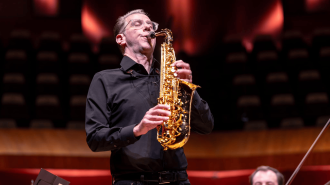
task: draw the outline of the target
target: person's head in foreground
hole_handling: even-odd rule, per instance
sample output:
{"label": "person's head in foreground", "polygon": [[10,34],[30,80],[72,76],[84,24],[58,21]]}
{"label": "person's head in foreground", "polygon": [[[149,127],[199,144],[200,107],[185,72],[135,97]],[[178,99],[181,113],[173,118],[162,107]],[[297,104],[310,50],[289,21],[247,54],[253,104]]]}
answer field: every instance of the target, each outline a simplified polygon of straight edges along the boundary
{"label": "person's head in foreground", "polygon": [[250,184],[251,185],[284,185],[284,177],[277,169],[267,166],[260,166],[253,172],[249,178]]}

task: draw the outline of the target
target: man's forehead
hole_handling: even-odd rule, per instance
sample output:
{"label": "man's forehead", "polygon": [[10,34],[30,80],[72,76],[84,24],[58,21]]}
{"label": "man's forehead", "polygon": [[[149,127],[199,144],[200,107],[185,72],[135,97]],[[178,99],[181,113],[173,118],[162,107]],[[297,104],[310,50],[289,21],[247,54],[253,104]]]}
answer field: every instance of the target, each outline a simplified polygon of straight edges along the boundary
{"label": "man's forehead", "polygon": [[150,20],[150,19],[147,15],[139,13],[135,13],[135,14],[130,15],[127,17],[126,17],[125,21],[129,21],[133,19],[139,19],[146,20]]}
{"label": "man's forehead", "polygon": [[260,180],[261,181],[267,181],[265,180],[270,181],[277,182],[277,177],[275,173],[276,172],[270,171],[272,170],[269,170],[265,171],[259,171],[255,174],[253,178],[253,182]]}

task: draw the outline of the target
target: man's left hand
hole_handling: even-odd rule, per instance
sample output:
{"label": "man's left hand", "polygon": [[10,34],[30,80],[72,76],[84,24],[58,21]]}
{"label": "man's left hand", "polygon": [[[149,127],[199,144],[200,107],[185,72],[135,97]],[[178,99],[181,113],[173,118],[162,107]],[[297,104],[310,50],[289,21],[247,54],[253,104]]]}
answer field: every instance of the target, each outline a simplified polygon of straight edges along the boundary
{"label": "man's left hand", "polygon": [[192,72],[190,68],[190,65],[189,64],[182,61],[183,60],[177,60],[179,61],[175,61],[171,66],[176,66],[177,68],[177,72],[176,70],[177,76],[178,78],[185,81],[192,83]]}

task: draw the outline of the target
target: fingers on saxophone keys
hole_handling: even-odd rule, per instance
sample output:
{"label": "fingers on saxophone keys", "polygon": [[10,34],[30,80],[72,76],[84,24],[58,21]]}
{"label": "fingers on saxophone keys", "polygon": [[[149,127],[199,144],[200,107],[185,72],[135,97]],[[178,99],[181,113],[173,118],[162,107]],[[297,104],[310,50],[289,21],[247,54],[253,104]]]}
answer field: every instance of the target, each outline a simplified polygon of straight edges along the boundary
{"label": "fingers on saxophone keys", "polygon": [[151,129],[157,127],[155,126],[159,125],[163,123],[163,120],[154,121],[150,120],[146,121],[147,126],[146,124],[147,127],[151,127]]}
{"label": "fingers on saxophone keys", "polygon": [[167,109],[166,110],[162,109],[155,109],[149,114],[154,115],[169,116],[171,112]]}
{"label": "fingers on saxophone keys", "polygon": [[182,61],[183,60],[177,60],[179,61],[175,61],[172,65],[171,63],[171,66],[176,66],[178,68],[190,69],[190,65],[189,64]]}
{"label": "fingers on saxophone keys", "polygon": [[184,79],[188,77],[190,78],[191,74],[192,74],[190,69],[178,69],[176,72],[179,78]]}
{"label": "fingers on saxophone keys", "polygon": [[180,79],[187,82],[192,83],[192,80],[188,79]]}
{"label": "fingers on saxophone keys", "polygon": [[163,104],[159,104],[157,105],[152,109],[159,109],[170,110],[170,106],[168,105]]}
{"label": "fingers on saxophone keys", "polygon": [[168,116],[164,116],[154,115],[149,118],[149,119],[153,121],[165,121],[169,120],[169,117]]}

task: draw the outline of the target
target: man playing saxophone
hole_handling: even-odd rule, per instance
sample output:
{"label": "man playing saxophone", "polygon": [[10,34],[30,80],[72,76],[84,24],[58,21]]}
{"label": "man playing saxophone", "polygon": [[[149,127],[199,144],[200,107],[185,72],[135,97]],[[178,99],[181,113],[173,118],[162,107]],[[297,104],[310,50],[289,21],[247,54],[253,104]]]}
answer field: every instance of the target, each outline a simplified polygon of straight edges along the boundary
{"label": "man playing saxophone", "polygon": [[[91,83],[87,97],[86,108],[86,127],[87,142],[92,151],[97,152],[111,150],[110,166],[115,185],[148,184],[164,184],[164,183],[185,185],[190,184],[188,178],[186,171],[187,167],[187,161],[182,147],[174,150],[164,150],[160,143],[156,140],[157,132],[156,127],[169,119],[170,113],[168,105],[157,104],[157,99],[159,95],[160,83],[159,71],[160,69],[159,62],[153,58],[153,53],[157,39],[150,37],[150,33],[157,30],[158,24],[151,21],[147,14],[141,9],[131,11],[123,16],[119,17],[114,28],[114,32],[116,36],[116,41],[123,55],[121,63],[121,68],[101,71],[95,74]],[[213,128],[213,117],[207,104],[196,92],[194,95],[191,110],[191,130],[203,134],[207,134],[211,132]],[[188,82],[192,82],[192,75],[189,64],[180,60],[173,63],[172,65],[177,67],[176,73],[178,78]]]}

